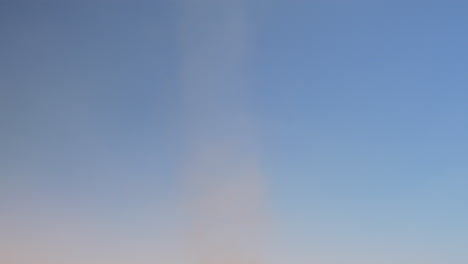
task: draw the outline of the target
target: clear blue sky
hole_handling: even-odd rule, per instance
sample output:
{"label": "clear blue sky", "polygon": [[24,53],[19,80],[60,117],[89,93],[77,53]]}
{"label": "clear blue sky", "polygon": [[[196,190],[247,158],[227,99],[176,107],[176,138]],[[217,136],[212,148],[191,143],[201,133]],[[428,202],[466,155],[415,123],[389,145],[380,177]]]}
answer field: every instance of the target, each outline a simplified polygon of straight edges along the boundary
{"label": "clear blue sky", "polygon": [[[279,254],[290,263],[466,263],[468,236],[467,192],[468,180],[468,73],[467,3],[463,1],[320,0],[316,1],[254,0],[247,4],[248,51],[244,62],[248,78],[248,111],[255,121],[269,195],[272,219]],[[135,233],[133,226],[154,224],[154,230],[163,229],[181,217],[167,205],[179,196],[179,168],[184,148],[183,91],[180,87],[181,49],[180,24],[184,19],[177,1],[3,1],[0,5],[0,125],[0,165],[3,215],[13,215],[21,205],[46,219],[49,211],[74,211],[95,221],[107,221]],[[201,19],[201,25],[217,24],[217,14],[208,12],[208,16]]]}

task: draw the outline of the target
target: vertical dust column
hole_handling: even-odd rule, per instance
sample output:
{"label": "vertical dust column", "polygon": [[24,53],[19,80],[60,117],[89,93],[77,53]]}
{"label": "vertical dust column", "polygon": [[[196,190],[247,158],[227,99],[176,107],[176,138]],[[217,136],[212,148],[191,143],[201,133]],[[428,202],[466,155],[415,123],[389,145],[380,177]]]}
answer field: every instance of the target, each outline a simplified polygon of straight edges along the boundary
{"label": "vertical dust column", "polygon": [[250,45],[248,35],[245,2],[238,0],[181,0],[181,23],[181,78],[184,101],[186,152],[186,158],[183,170],[186,185],[184,190],[188,211],[190,253],[196,264],[244,263],[260,263],[261,230],[264,226],[264,181],[259,163],[260,156],[256,140],[253,119],[248,109],[248,53]]}

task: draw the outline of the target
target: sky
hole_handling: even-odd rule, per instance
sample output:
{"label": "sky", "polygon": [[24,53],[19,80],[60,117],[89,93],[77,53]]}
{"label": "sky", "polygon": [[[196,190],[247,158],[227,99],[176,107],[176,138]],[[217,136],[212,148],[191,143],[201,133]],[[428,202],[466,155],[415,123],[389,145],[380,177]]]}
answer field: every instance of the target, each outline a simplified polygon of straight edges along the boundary
{"label": "sky", "polygon": [[223,252],[236,247],[234,262],[244,263],[258,251],[265,255],[260,263],[335,264],[348,263],[459,264],[468,262],[467,192],[468,120],[466,63],[468,39],[464,33],[468,4],[462,1],[378,0],[322,0],[308,1],[264,0],[32,1],[0,1],[0,202],[1,258],[21,264],[90,263],[193,263],[189,255],[198,254],[204,264],[213,261],[204,257],[214,247]]}

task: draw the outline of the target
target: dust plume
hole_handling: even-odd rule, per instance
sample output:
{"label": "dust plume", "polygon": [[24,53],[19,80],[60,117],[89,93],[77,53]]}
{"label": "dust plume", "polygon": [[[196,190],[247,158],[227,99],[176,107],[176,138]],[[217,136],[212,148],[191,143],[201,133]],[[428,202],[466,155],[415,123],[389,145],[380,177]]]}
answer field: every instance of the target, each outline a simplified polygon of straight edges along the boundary
{"label": "dust plume", "polygon": [[185,181],[184,195],[187,202],[188,212],[189,253],[192,262],[201,264],[222,263],[261,263],[261,255],[262,239],[265,227],[265,185],[260,164],[260,157],[253,118],[248,109],[248,79],[247,60],[249,56],[249,42],[247,18],[245,3],[239,0],[203,0],[197,1],[181,0],[181,67],[185,112],[186,163],[184,167]]}

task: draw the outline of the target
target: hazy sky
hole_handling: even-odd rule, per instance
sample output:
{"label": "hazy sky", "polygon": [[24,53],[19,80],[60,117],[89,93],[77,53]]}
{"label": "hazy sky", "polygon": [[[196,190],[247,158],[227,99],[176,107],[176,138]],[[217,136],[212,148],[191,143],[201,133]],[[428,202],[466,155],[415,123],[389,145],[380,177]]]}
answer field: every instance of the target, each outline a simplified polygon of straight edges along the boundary
{"label": "hazy sky", "polygon": [[[180,207],[187,145],[211,142],[211,136],[231,135],[219,141],[233,148],[232,136],[246,147],[243,151],[260,160],[268,209],[272,257],[279,263],[441,263],[467,263],[468,221],[467,205],[468,167],[468,114],[467,93],[468,38],[465,34],[468,4],[462,1],[362,0],[320,0],[316,1],[254,0],[237,7],[236,1],[191,0],[131,1],[20,1],[0,2],[0,158],[0,231],[12,232],[0,241],[28,251],[20,239],[31,241],[30,235],[42,241],[44,236],[60,241],[61,233],[49,235],[62,224],[79,238],[89,232],[105,241],[132,241],[167,255],[168,263],[184,263],[174,257],[181,223],[186,217]],[[197,124],[211,123],[203,129],[193,126],[191,114],[198,115]],[[201,88],[223,86],[221,94]],[[198,93],[187,96],[190,84],[197,88]],[[125,242],[115,242],[123,248],[128,247]],[[212,76],[205,80],[196,76]]]}

